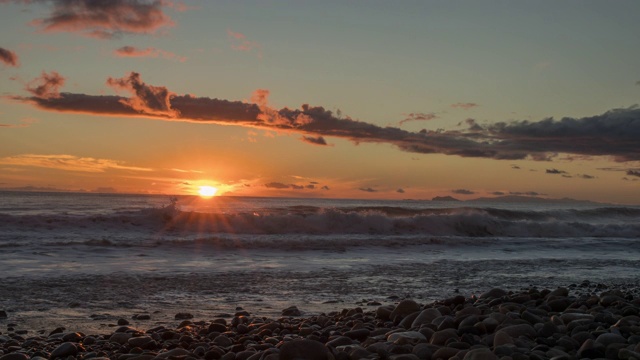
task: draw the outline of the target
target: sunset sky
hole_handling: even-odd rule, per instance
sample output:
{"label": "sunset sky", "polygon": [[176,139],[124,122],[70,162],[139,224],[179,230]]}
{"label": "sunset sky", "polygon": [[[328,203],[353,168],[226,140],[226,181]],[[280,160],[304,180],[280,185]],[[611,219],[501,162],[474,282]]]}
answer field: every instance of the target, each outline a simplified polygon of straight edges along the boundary
{"label": "sunset sky", "polygon": [[640,1],[332,1],[286,1],[0,0],[0,189],[24,189],[181,194],[194,194],[201,185],[215,186],[224,195],[405,199],[426,199],[447,195],[462,199],[511,194],[640,204],[640,20]]}

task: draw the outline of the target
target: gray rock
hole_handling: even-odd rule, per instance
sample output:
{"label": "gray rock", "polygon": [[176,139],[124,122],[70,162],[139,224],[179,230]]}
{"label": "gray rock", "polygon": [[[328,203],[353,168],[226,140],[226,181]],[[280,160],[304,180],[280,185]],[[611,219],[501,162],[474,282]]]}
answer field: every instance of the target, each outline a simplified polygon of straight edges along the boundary
{"label": "gray rock", "polygon": [[498,288],[494,288],[480,295],[479,299],[488,299],[499,298],[507,295],[508,294],[505,290]]}
{"label": "gray rock", "polygon": [[428,308],[419,313],[419,314],[414,320],[411,325],[411,327],[418,327],[424,324],[429,324],[435,319],[443,315],[436,309],[434,308]]}
{"label": "gray rock", "polygon": [[296,306],[292,306],[282,310],[282,316],[301,316],[302,314],[302,313]]}
{"label": "gray rock", "polygon": [[390,319],[393,320],[397,317],[401,319],[407,316],[416,312],[420,311],[420,307],[414,300],[406,299],[400,302],[394,309],[390,315]]}
{"label": "gray rock", "polygon": [[463,360],[498,360],[498,358],[490,349],[486,348],[478,348],[470,350],[469,350],[464,357]]}
{"label": "gray rock", "polygon": [[116,332],[109,337],[109,341],[123,345],[125,345],[132,336],[132,333]]}
{"label": "gray rock", "polygon": [[153,340],[151,337],[147,336],[142,336],[138,337],[132,337],[127,340],[128,344],[134,347],[138,347],[142,348]]}
{"label": "gray rock", "polygon": [[616,343],[626,344],[627,340],[622,336],[617,334],[609,333],[603,333],[596,338],[595,342],[598,343],[602,344],[606,347],[610,345],[611,344],[618,344]]}
{"label": "gray rock", "polygon": [[61,344],[57,347],[51,352],[51,359],[57,358],[58,357],[62,357],[73,356],[77,354],[78,350],[75,344],[74,344],[70,342],[66,342]]}
{"label": "gray rock", "polygon": [[4,355],[0,356],[0,360],[29,360],[29,356],[23,353],[19,352],[14,352]]}
{"label": "gray rock", "polygon": [[294,340],[286,342],[280,347],[279,360],[334,360],[334,357],[327,347],[317,341],[306,339]]}

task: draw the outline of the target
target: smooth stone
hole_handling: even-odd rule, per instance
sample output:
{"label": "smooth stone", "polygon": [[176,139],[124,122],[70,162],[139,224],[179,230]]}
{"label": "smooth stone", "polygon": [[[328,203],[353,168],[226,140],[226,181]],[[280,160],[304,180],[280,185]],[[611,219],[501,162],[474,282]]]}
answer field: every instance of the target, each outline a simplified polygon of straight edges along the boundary
{"label": "smooth stone", "polygon": [[514,343],[512,337],[505,332],[501,330],[500,330],[495,333],[493,342],[493,346],[496,347],[504,345],[510,345]]}
{"label": "smooth stone", "polygon": [[415,331],[407,331],[405,332],[398,332],[390,334],[387,338],[388,343],[389,342],[395,342],[399,340],[400,339],[404,339],[409,340],[414,342],[421,341],[425,341],[427,340],[425,336],[419,332]]}
{"label": "smooth stone", "polygon": [[434,308],[429,308],[420,312],[419,314],[414,320],[411,325],[411,327],[418,327],[424,324],[429,324],[435,319],[443,315],[436,309]]}
{"label": "smooth stone", "polygon": [[383,320],[390,320],[391,313],[392,313],[395,307],[392,305],[384,305],[386,306],[381,306],[377,308],[376,313],[376,317]]}
{"label": "smooth stone", "polygon": [[348,331],[344,333],[344,335],[350,338],[360,340],[366,340],[370,333],[370,330],[365,328],[360,328],[362,329],[357,329]]}
{"label": "smooth stone", "polygon": [[593,321],[595,317],[593,315],[581,313],[563,313],[560,317],[565,324],[569,324],[571,322],[578,320],[586,320]]}
{"label": "smooth stone", "polygon": [[460,349],[444,346],[435,351],[432,356],[433,359],[449,359],[457,354],[461,351]]}
{"label": "smooth stone", "polygon": [[416,355],[412,354],[397,354],[395,355],[391,355],[389,358],[389,360],[421,360]]}
{"label": "smooth stone", "polygon": [[627,340],[622,336],[617,334],[609,333],[603,333],[596,338],[595,343],[599,343],[604,345],[606,347],[610,345],[611,344],[619,344],[617,343],[626,344]]}
{"label": "smooth stone", "polygon": [[464,357],[463,360],[498,360],[498,358],[490,349],[486,348],[478,348],[470,350],[469,350]]}
{"label": "smooth stone", "polygon": [[225,335],[217,335],[213,340],[213,344],[223,347],[227,347],[232,345],[234,343],[233,342],[230,338]]}
{"label": "smooth stone", "polygon": [[327,342],[326,344],[335,348],[339,346],[350,345],[354,343],[352,339],[350,337],[344,336],[339,336]]}
{"label": "smooth stone", "polygon": [[283,343],[280,348],[279,359],[282,360],[333,360],[335,359],[333,355],[325,345],[320,342],[312,340],[304,339],[300,340],[294,340]]}
{"label": "smooth stone", "polygon": [[181,312],[176,314],[175,313],[174,319],[177,320],[183,320],[192,319],[194,316],[192,314],[185,312]]}
{"label": "smooth stone", "polygon": [[224,324],[217,323],[213,322],[215,323],[211,323],[208,328],[208,333],[215,332],[223,333],[224,332],[228,330]]}
{"label": "smooth stone", "polygon": [[505,296],[508,294],[505,290],[498,288],[494,288],[480,295],[479,299],[489,299],[500,298]]}
{"label": "smooth stone", "polygon": [[132,336],[132,333],[116,332],[109,337],[109,341],[123,345],[125,345]]}
{"label": "smooth stone", "polygon": [[187,356],[192,355],[190,351],[180,348],[175,348],[168,351],[160,353],[156,356],[156,358],[167,359],[165,358],[176,357],[183,357]]}
{"label": "smooth stone", "polygon": [[457,341],[459,340],[456,329],[444,329],[446,330],[441,330],[436,332],[431,336],[430,343],[436,345],[444,345],[450,339],[454,339]]}
{"label": "smooth stone", "polygon": [[419,359],[430,359],[432,355],[431,345],[424,343],[419,343],[413,347],[412,354],[416,355]]}
{"label": "smooth stone", "polygon": [[507,326],[499,330],[504,332],[513,338],[517,338],[521,336],[527,336],[531,338],[536,338],[536,331],[531,325],[527,324],[519,324],[517,325],[513,325]]}
{"label": "smooth stone", "polygon": [[591,359],[604,357],[605,353],[603,346],[597,347],[593,339],[587,339],[581,346],[578,350],[576,354],[577,358],[591,358]]}
{"label": "smooth stone", "polygon": [[420,311],[420,306],[413,300],[409,299],[405,299],[400,302],[393,310],[390,315],[390,319],[393,320],[397,317],[403,318],[413,313]]}
{"label": "smooth stone", "polygon": [[66,342],[61,344],[57,347],[51,352],[51,359],[53,359],[59,357],[63,357],[76,355],[78,351],[78,349],[75,344],[74,344],[70,342]]}
{"label": "smooth stone", "polygon": [[0,356],[0,360],[29,360],[30,358],[29,356],[23,353],[19,352],[15,352]]}
{"label": "smooth stone", "polygon": [[127,340],[128,344],[135,347],[139,347],[142,348],[153,340],[151,337],[147,336],[143,336],[139,337],[132,337]]}
{"label": "smooth stone", "polygon": [[301,316],[302,314],[302,312],[296,307],[298,306],[291,306],[287,308],[282,310],[282,316]]}

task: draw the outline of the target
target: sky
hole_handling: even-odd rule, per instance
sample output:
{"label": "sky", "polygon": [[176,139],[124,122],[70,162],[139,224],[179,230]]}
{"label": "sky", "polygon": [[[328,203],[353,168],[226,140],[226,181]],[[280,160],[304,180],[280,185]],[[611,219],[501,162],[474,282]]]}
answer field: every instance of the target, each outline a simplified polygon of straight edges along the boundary
{"label": "sky", "polygon": [[50,190],[166,194],[195,194],[202,185],[215,186],[222,195],[394,199],[430,199],[436,196],[452,196],[459,199],[512,195],[575,199],[640,205],[640,29],[638,1],[478,1],[290,1],[0,0],[0,189]]}

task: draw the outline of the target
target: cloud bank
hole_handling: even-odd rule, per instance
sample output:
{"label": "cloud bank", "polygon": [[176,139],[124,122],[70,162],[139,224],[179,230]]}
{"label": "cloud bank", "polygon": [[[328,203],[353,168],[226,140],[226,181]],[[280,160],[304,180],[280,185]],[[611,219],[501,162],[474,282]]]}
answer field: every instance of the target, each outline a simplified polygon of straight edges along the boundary
{"label": "cloud bank", "polygon": [[9,66],[17,67],[19,66],[18,57],[15,52],[8,50],[4,48],[0,47],[0,62],[1,62]]}
{"label": "cloud bank", "polygon": [[120,116],[136,116],[174,121],[188,121],[252,127],[276,131],[298,133],[302,135],[304,141],[320,145],[326,144],[325,137],[336,137],[358,143],[383,143],[393,145],[402,151],[426,154],[440,154],[510,160],[550,160],[562,153],[586,156],[610,156],[619,162],[640,160],[640,109],[636,107],[610,110],[600,115],[580,118],[545,119],[537,122],[523,121],[499,122],[482,126],[473,121],[468,121],[464,129],[412,132],[389,126],[385,127],[336,115],[322,107],[304,104],[298,109],[283,108],[278,110],[270,107],[268,103],[269,90],[257,89],[252,98],[252,103],[175,94],[163,86],[154,86],[145,84],[138,73],[133,72],[122,78],[108,78],[107,85],[126,92],[131,96],[95,95],[59,92],[64,80],[59,74],[52,72],[33,81],[27,89],[33,96],[25,97],[13,96],[14,100],[30,103],[42,109],[53,111]]}
{"label": "cloud bank", "polygon": [[34,3],[51,5],[50,13],[46,17],[33,20],[30,24],[45,32],[68,32],[80,34],[84,36],[105,39],[115,38],[125,34],[151,34],[164,27],[173,26],[173,21],[163,12],[163,7],[171,2],[156,0],[152,1],[138,0],[111,0],[107,1],[85,0],[2,0],[2,4],[9,2],[30,4]]}
{"label": "cloud bank", "polygon": [[79,157],[71,155],[59,154],[49,155],[26,154],[22,155],[11,156],[0,158],[0,165],[6,165],[40,167],[70,171],[85,172],[89,172],[93,173],[100,172],[104,172],[109,169],[137,171],[151,171],[151,169],[138,167],[126,166],[114,160],[108,159],[103,159],[87,157]]}
{"label": "cloud bank", "polygon": [[166,59],[175,59],[182,62],[186,61],[186,57],[179,56],[171,52],[166,51],[152,47],[142,49],[131,46],[124,46],[114,50],[114,55],[120,57],[150,57],[155,58],[160,56]]}

